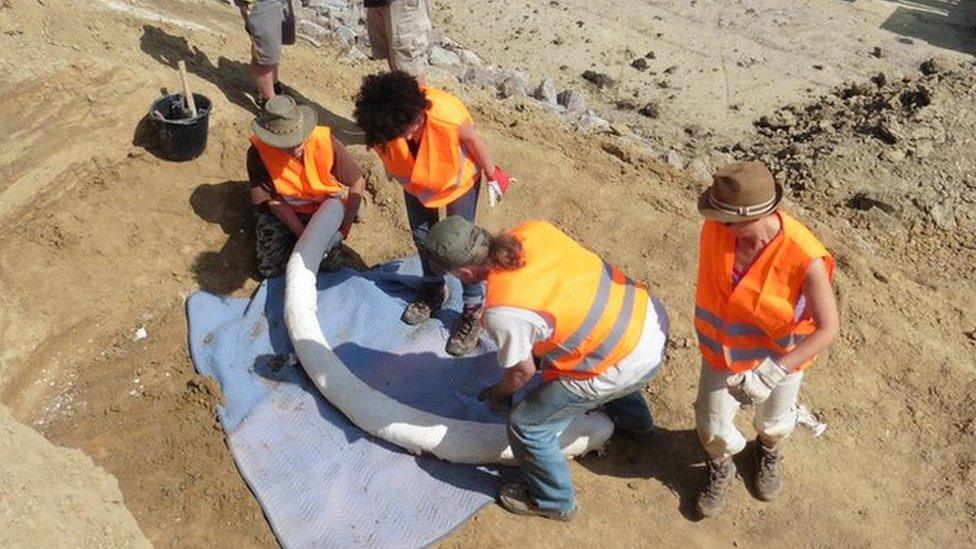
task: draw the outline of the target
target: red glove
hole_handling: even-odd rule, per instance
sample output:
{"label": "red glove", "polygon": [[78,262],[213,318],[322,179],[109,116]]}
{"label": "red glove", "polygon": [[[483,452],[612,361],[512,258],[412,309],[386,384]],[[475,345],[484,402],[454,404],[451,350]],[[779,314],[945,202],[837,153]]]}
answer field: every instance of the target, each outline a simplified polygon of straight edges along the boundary
{"label": "red glove", "polygon": [[351,224],[350,224],[346,226],[342,226],[339,228],[339,232],[342,237],[343,240],[347,240],[349,233],[351,229]]}
{"label": "red glove", "polygon": [[488,187],[488,199],[490,207],[494,207],[500,200],[509,187],[510,181],[510,177],[501,167],[496,165],[495,169],[487,183]]}

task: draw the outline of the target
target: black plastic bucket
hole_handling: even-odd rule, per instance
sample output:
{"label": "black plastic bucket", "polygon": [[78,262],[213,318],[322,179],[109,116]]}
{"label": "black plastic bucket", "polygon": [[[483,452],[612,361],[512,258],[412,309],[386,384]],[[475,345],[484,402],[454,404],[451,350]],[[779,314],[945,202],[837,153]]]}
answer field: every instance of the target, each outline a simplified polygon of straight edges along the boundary
{"label": "black plastic bucket", "polygon": [[193,93],[198,115],[192,119],[183,107],[182,94],[173,94],[162,97],[153,102],[150,108],[149,117],[158,126],[158,140],[159,150],[165,158],[175,161],[186,161],[198,157],[205,149],[207,140],[209,119],[212,104],[208,98],[200,94]]}

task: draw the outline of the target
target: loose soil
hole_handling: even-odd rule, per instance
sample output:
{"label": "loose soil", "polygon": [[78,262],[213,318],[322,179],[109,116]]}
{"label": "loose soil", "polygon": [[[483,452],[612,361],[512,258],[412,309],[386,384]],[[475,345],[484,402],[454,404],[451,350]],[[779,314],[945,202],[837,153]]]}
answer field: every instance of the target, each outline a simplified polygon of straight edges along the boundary
{"label": "loose soil", "polygon": [[[886,56],[877,61],[827,48],[837,77],[817,82],[808,98],[799,93],[807,68],[744,99],[743,122],[706,128],[689,142],[716,165],[734,157],[758,156],[770,162],[789,191],[789,209],[810,226],[837,256],[843,337],[811,370],[800,399],[830,426],[819,439],[802,430],[786,445],[787,485],[779,502],[759,503],[738,483],[728,513],[717,520],[697,521],[690,510],[703,473],[691,409],[699,364],[691,322],[699,220],[693,206],[701,185],[666,166],[650,151],[607,135],[575,134],[529,99],[497,100],[492,93],[441,83],[463,95],[497,157],[521,181],[497,209],[481,209],[480,220],[494,230],[543,215],[650,287],[664,301],[673,319],[669,361],[645,392],[662,432],[645,446],[616,437],[603,456],[588,456],[572,464],[582,512],[571,525],[514,517],[492,505],[443,543],[447,546],[628,544],[889,546],[910,544],[961,546],[976,542],[976,291],[973,280],[974,66],[948,61],[924,75],[917,68],[935,47],[897,42],[889,30],[870,29],[864,36],[884,38]],[[198,289],[243,296],[254,290],[251,225],[243,159],[251,116],[246,41],[234,8],[208,0],[53,2],[6,0],[0,14],[0,95],[0,397],[14,415],[57,444],[79,448],[117,480],[126,504],[147,538],[157,546],[270,546],[274,537],[232,461],[213,411],[222,397],[214,383],[194,373],[186,348],[185,296]],[[337,45],[317,49],[303,43],[286,50],[282,78],[346,141],[369,172],[370,211],[349,239],[349,262],[368,266],[413,252],[401,198],[350,122],[350,99],[363,75],[384,68],[378,62],[348,62]],[[178,165],[155,157],[143,117],[160,86],[177,87],[177,59],[187,59],[193,87],[214,100],[209,146],[199,159]],[[790,10],[791,27],[761,26],[762,37],[808,27],[822,29],[828,16],[842,22],[846,39],[882,18],[878,2],[817,3]],[[598,10],[562,0],[534,7],[510,2],[484,3],[486,10],[506,6],[511,18],[564,6],[585,24],[554,25],[576,49],[540,54],[529,68],[586,61],[586,38]],[[503,62],[504,47],[481,39],[458,3],[443,2],[439,27],[494,62]],[[809,33],[775,41],[744,38],[766,57],[764,75],[794,56],[790,45],[819,43]],[[607,14],[612,29],[592,34],[614,49],[634,48],[624,9]],[[663,117],[652,137],[682,136],[695,105],[711,105],[707,98]],[[945,48],[963,49],[971,43],[950,24]],[[669,28],[664,20],[653,25],[670,37],[695,30],[690,21]],[[634,28],[647,31],[641,21],[660,5],[636,3]],[[517,40],[509,40],[512,66],[531,56]],[[722,13],[712,2],[699,2],[690,13]],[[703,48],[680,59],[708,58]],[[886,72],[885,83],[870,82],[875,72]],[[676,37],[668,55],[680,56]],[[746,453],[739,468],[749,477]],[[149,337],[133,340],[139,326]]]}

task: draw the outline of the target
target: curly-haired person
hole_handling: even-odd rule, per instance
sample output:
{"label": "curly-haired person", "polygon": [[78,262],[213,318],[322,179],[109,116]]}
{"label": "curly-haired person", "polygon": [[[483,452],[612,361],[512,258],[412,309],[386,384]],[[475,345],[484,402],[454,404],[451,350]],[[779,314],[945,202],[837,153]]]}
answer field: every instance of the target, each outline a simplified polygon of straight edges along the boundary
{"label": "curly-haired person", "polygon": [[[366,77],[357,96],[354,117],[365,134],[366,144],[375,150],[383,162],[389,176],[403,186],[408,217],[414,241],[420,254],[423,268],[423,286],[417,298],[407,306],[401,318],[408,325],[420,324],[442,307],[447,297],[443,276],[433,269],[424,251],[424,245],[431,227],[439,221],[439,208],[445,208],[447,215],[457,215],[474,222],[482,175],[487,179],[495,200],[508,185],[508,175],[495,164],[467,109],[458,98],[442,90],[420,86],[412,76],[400,70]],[[450,354],[458,357],[468,354],[477,347],[484,296],[484,283],[464,283],[463,288],[464,312],[452,328],[445,350]]]}

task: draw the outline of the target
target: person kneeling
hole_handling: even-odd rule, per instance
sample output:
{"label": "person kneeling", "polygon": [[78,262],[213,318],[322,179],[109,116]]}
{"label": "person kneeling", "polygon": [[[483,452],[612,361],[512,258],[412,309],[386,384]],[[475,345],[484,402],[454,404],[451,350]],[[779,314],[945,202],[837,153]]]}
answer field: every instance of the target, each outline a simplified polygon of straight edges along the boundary
{"label": "person kneeling", "polygon": [[[617,427],[642,438],[653,432],[652,415],[639,390],[658,373],[664,354],[668,320],[662,305],[640,284],[633,281],[546,221],[532,221],[495,236],[459,216],[451,216],[432,227],[425,245],[430,266],[437,272],[450,272],[466,283],[486,282],[484,329],[498,345],[498,359],[505,372],[500,382],[481,393],[494,410],[511,410],[507,433],[515,457],[525,475],[525,481],[502,486],[499,503],[512,513],[539,516],[567,521],[575,515],[576,503],[568,464],[559,447],[558,436],[574,418],[602,405]],[[512,395],[534,376],[538,362],[542,371],[542,383],[511,409]]]}
{"label": "person kneeling", "polygon": [[[317,118],[312,108],[298,105],[290,96],[280,95],[268,101],[265,110],[252,121],[251,145],[247,154],[247,166],[255,218],[257,272],[264,278],[280,276],[284,272],[289,255],[312,215],[327,198],[339,198],[345,201],[345,216],[340,228],[341,237],[346,238],[359,210],[366,182],[358,164],[326,126],[316,126]],[[338,267],[340,246],[336,246],[323,261],[323,267],[330,268]]]}

